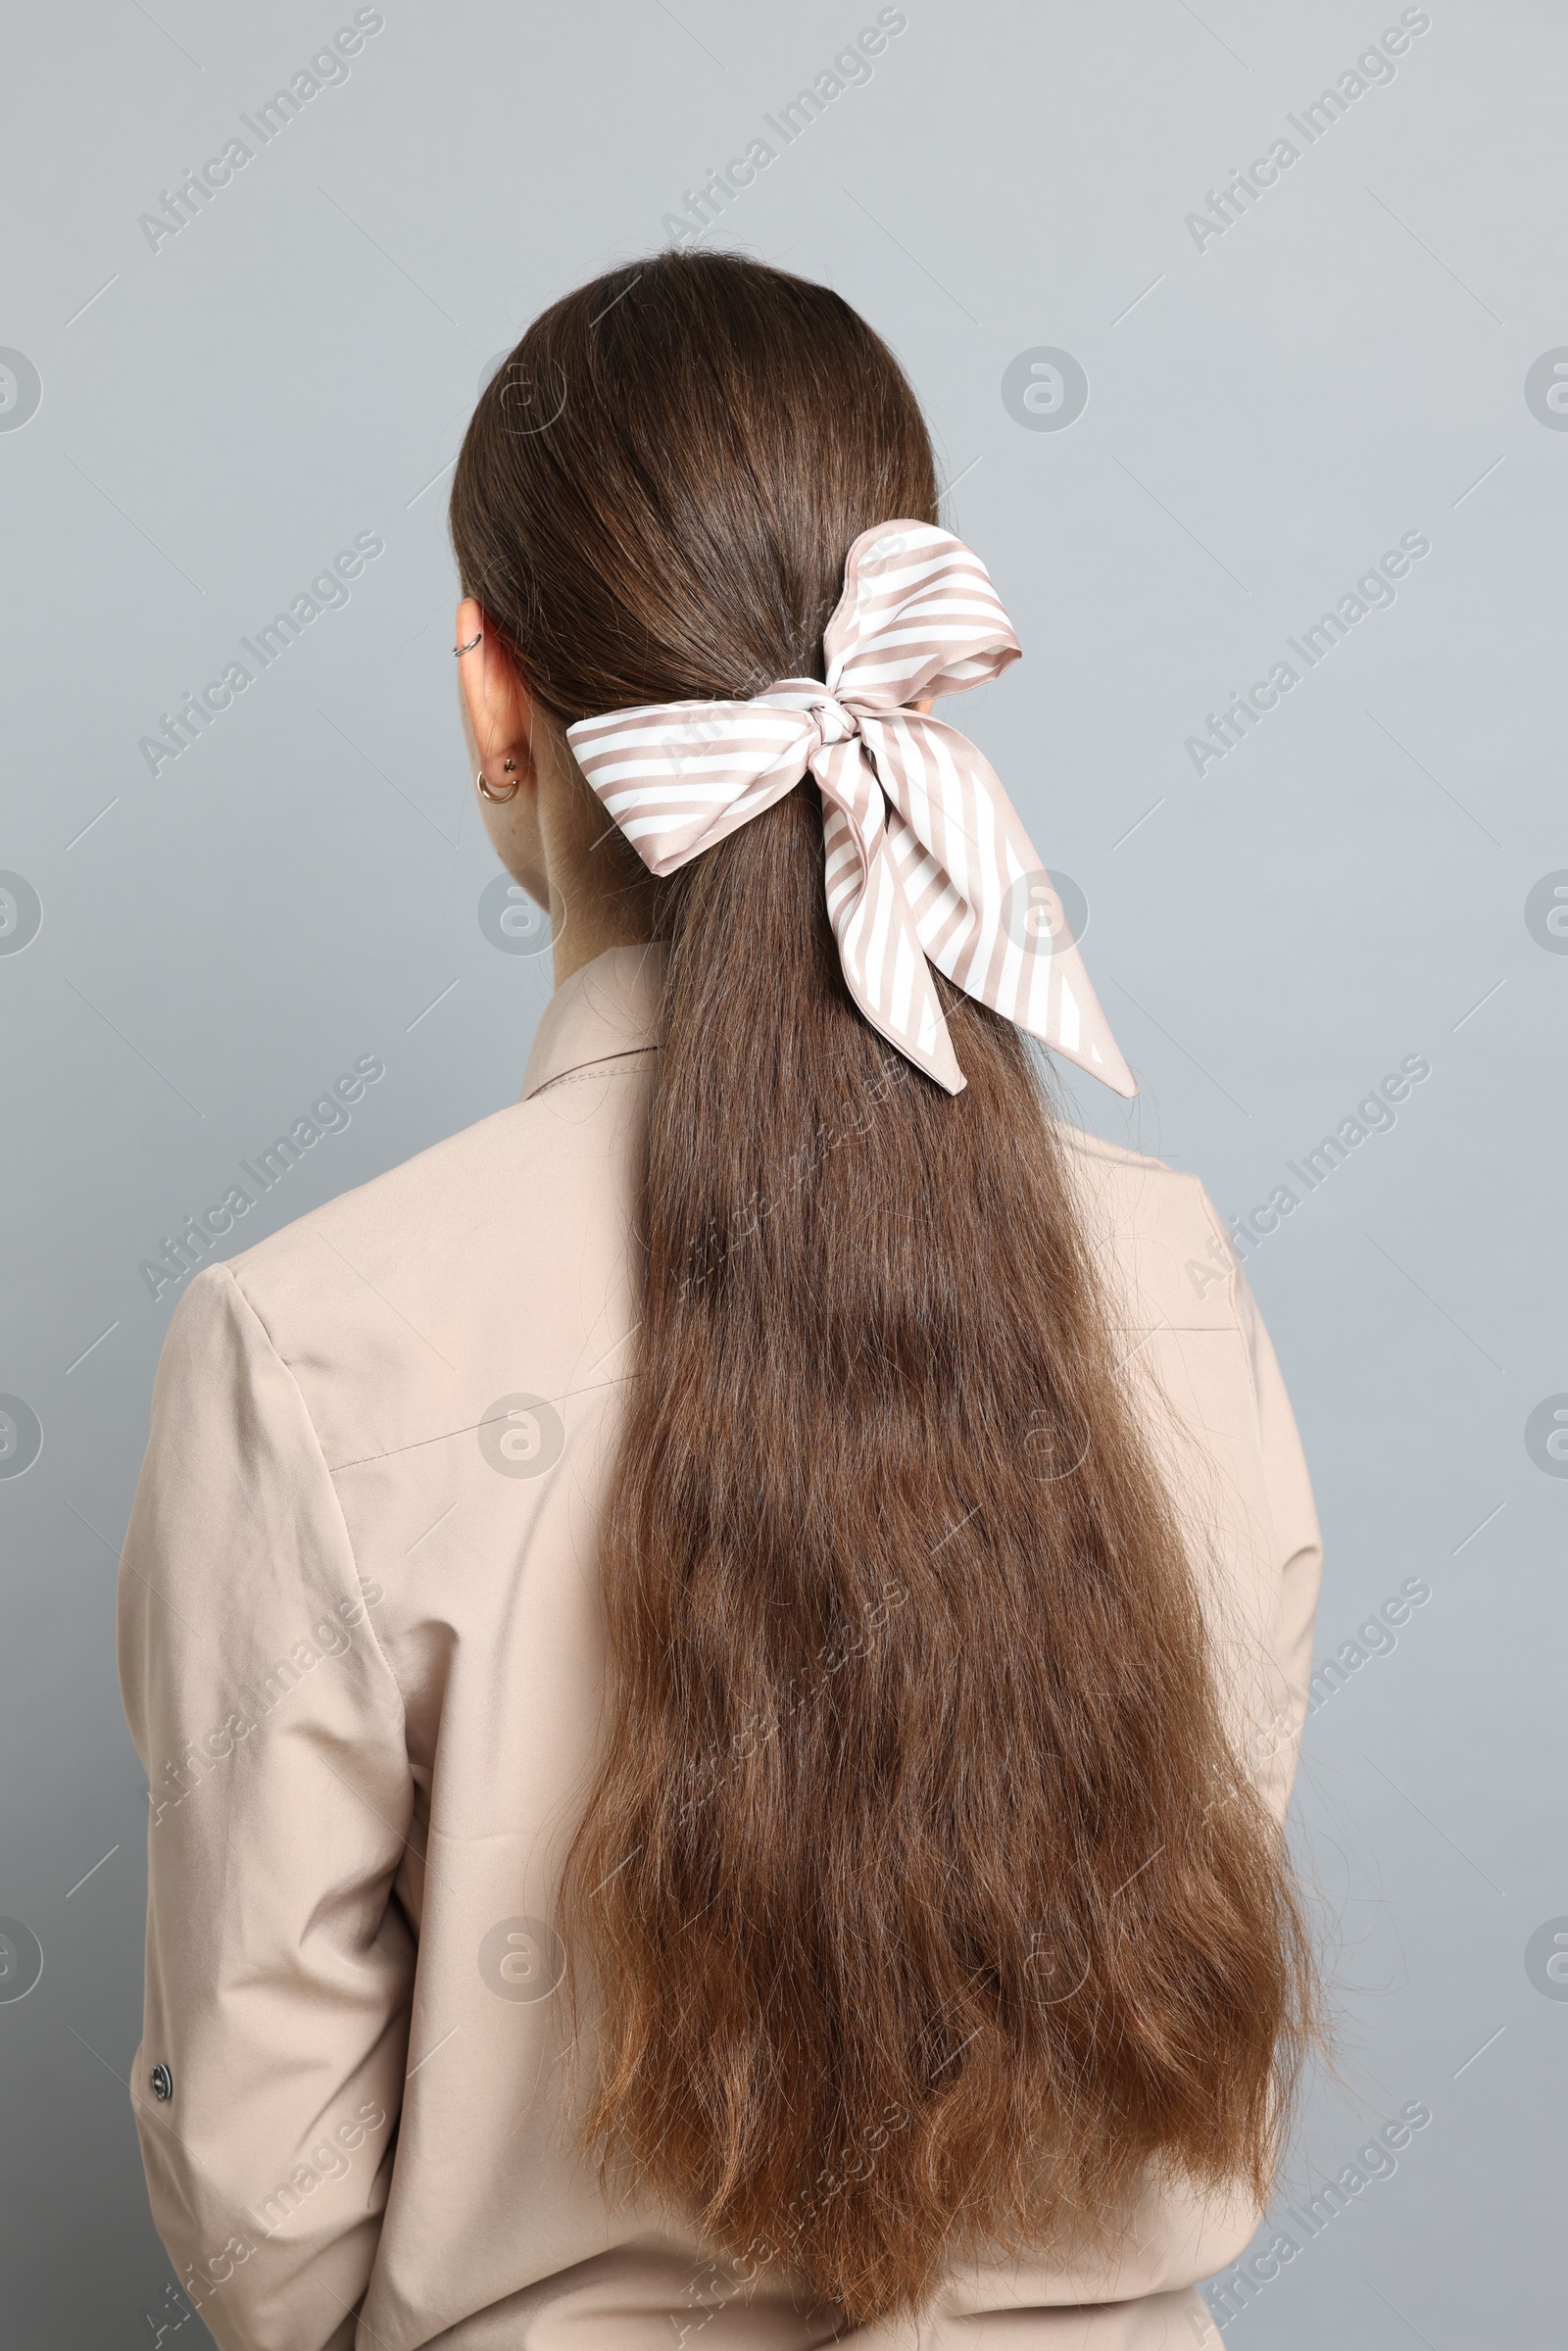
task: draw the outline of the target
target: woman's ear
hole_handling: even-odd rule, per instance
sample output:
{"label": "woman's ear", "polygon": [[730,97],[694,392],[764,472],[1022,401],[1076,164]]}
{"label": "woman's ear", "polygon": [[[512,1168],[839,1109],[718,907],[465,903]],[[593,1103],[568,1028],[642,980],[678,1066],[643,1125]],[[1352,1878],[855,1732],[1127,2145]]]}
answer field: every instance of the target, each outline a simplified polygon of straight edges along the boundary
{"label": "woman's ear", "polygon": [[532,780],[534,768],[532,743],[533,700],[508,650],[476,600],[466,597],[458,608],[456,625],[462,716],[475,771],[497,788],[515,779]]}
{"label": "woman's ear", "polygon": [[484,785],[479,802],[486,831],[503,865],[542,907],[552,906],[549,870],[541,820],[539,768],[534,756],[535,704],[503,640],[473,599],[465,599],[457,611],[457,637],[460,709],[472,775]]}

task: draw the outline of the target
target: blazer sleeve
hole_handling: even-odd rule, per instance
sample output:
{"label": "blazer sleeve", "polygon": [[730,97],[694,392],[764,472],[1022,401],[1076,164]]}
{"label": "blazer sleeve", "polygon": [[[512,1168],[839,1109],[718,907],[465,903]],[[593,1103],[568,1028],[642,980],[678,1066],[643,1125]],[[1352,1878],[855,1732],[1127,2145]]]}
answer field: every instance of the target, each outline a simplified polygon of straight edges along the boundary
{"label": "blazer sleeve", "polygon": [[1305,1458],[1276,1354],[1250,1288],[1238,1261],[1234,1270],[1234,1301],[1249,1360],[1256,1410],[1258,1439],[1274,1535],[1279,1592],[1279,1610],[1274,1652],[1276,1703],[1272,1724],[1262,1736],[1257,1774],[1259,1788],[1282,1821],[1288,1808],[1308,1702],[1315,1620],[1323,1563],[1322,1539]]}
{"label": "blazer sleeve", "polygon": [[125,1713],[149,1785],[146,2008],[130,2085],[155,2222],[184,2289],[223,2351],[348,2351],[377,2247],[405,2070],[415,1939],[390,1890],[410,1828],[413,1791],[399,1690],[374,1630],[379,1588],[359,1578],[335,1492],[298,1387],[226,1265],[198,1275],[174,1313],[157,1372],[148,1447],[133,1505],[119,1582],[119,1664]]}

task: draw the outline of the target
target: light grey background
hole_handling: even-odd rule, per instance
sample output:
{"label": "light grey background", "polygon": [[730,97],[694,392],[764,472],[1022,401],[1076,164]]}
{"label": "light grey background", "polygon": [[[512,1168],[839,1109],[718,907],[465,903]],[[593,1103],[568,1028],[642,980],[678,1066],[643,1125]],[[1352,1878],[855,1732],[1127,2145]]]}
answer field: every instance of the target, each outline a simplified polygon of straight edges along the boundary
{"label": "light grey background", "polygon": [[[1526,405],[1526,370],[1568,339],[1562,126],[1568,28],[1550,1],[1438,0],[1396,68],[1309,147],[1287,123],[1400,15],[1383,0],[1080,0],[1079,6],[908,0],[906,30],[742,195],[711,237],[835,284],[894,343],[926,404],[952,489],[946,518],[989,563],[1027,658],[951,714],[983,742],[1048,861],[1088,895],[1088,966],[1144,1091],[1132,1106],[1070,1077],[1083,1121],[1200,1173],[1224,1213],[1246,1214],[1407,1054],[1431,1076],[1247,1257],[1296,1402],[1328,1540],[1320,1658],[1415,1576],[1432,1595],[1313,1715],[1298,1793],[1299,1836],[1336,1939],[1344,2080],[1315,2093],[1290,2194],[1340,2173],[1385,2116],[1424,2100],[1432,2123],[1250,2299],[1227,2337],[1295,2350],[1541,2341],[1556,2328],[1566,2003],[1525,1947],[1568,1903],[1562,1826],[1561,1590],[1568,1485],[1526,1451],[1526,1417],[1568,1386],[1561,1040],[1568,957],[1526,926],[1531,888],[1568,865],[1562,744],[1568,438]],[[154,1302],[137,1265],[364,1053],[387,1073],[234,1232],[234,1248],[515,1098],[549,962],[497,952],[475,912],[493,871],[456,732],[444,501],[484,365],[558,292],[668,237],[664,217],[876,17],[864,0],[448,8],[386,0],[383,30],[192,222],[152,250],[138,219],[301,68],[353,8],[81,0],[11,17],[0,148],[9,237],[0,340],[39,371],[38,413],[0,436],[6,666],[1,858],[42,901],[38,936],[0,961],[7,1190],[0,1383],[39,1416],[43,1452],[0,1492],[5,1556],[5,1915],[40,1938],[43,1978],[1,2013],[7,2342],[27,2347],[146,2344],[182,2312],[147,2213],[123,2078],[138,2034],[145,1795],[114,1680],[114,1574],[172,1290]],[[152,776],[137,742],[362,531],[386,552],[192,747]],[[1185,741],[1409,530],[1432,552],[1237,748],[1198,775]],[[1025,430],[1002,400],[1008,363],[1046,345],[1087,370],[1089,406],[1066,430]],[[1305,151],[1245,218],[1199,248],[1186,215],[1282,134]]]}

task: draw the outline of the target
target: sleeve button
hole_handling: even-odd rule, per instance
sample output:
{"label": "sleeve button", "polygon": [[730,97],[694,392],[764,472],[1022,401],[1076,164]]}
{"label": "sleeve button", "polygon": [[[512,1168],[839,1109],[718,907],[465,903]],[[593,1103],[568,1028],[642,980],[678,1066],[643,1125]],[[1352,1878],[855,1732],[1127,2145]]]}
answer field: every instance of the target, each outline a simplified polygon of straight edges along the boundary
{"label": "sleeve button", "polygon": [[168,2101],[172,2096],[172,2081],[171,2072],[167,2064],[160,2062],[152,2071],[150,2079],[152,2088],[156,2097],[161,2101]]}

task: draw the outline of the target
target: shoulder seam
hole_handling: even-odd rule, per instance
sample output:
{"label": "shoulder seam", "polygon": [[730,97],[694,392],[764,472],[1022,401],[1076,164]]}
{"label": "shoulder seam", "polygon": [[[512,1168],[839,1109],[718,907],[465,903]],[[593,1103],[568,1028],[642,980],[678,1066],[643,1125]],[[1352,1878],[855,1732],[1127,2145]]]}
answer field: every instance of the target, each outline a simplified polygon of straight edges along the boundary
{"label": "shoulder seam", "polygon": [[1227,1302],[1233,1324],[1243,1341],[1243,1353],[1255,1414],[1260,1420],[1261,1404],[1252,1357],[1252,1349],[1243,1313],[1239,1286],[1244,1277],[1233,1239],[1220,1222],[1219,1214],[1200,1180],[1195,1176],[1200,1210],[1220,1242],[1225,1254],[1227,1268],[1225,1278]]}
{"label": "shoulder seam", "polygon": [[404,1739],[407,1744],[407,1704],[401,1684],[376,1631],[364,1580],[332,1470],[326,1460],[320,1437],[293,1368],[277,1347],[265,1318],[225,1260],[206,1269],[223,1274],[246,1313],[255,1321],[273,1358],[289,1380],[332,1495],[346,1551],[351,1563],[370,1640],[396,1696]]}

